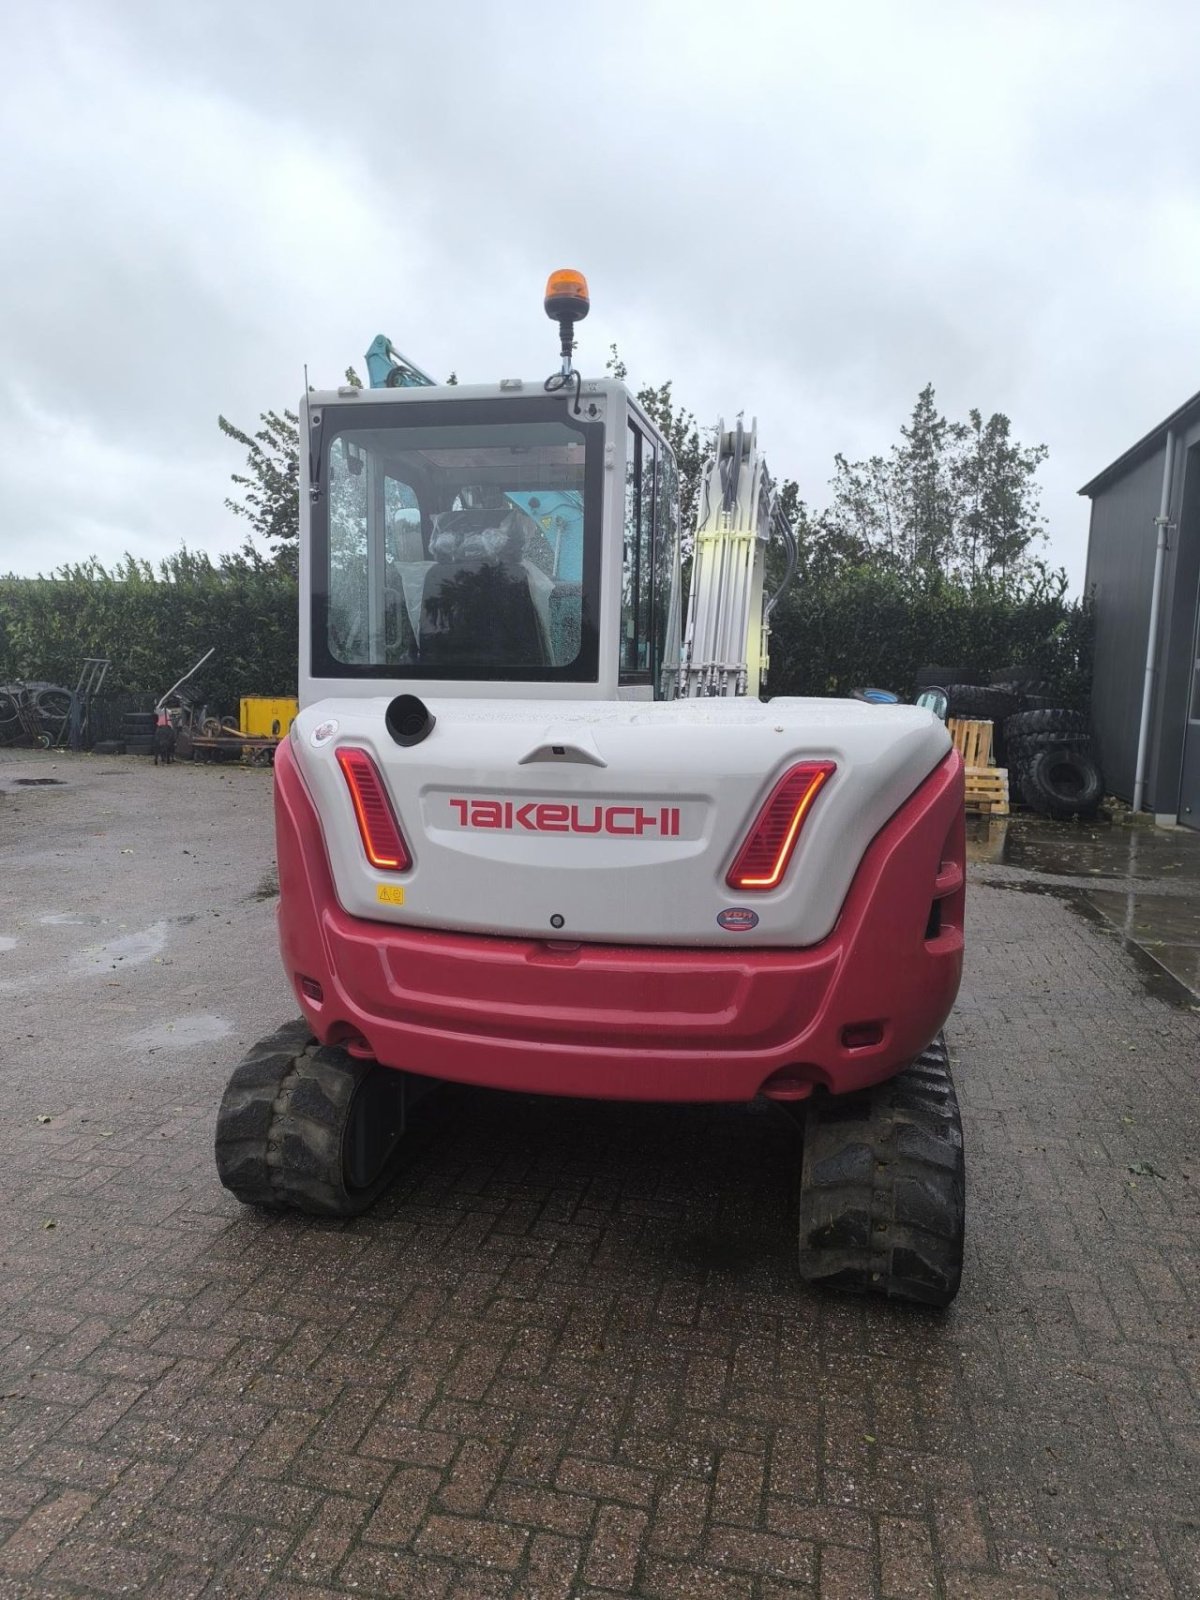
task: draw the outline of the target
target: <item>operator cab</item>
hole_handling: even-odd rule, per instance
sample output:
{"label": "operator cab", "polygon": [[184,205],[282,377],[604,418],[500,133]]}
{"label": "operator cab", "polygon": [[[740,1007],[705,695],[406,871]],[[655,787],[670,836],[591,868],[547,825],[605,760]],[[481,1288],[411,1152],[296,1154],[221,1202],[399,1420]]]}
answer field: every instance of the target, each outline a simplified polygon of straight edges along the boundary
{"label": "operator cab", "polygon": [[308,438],[301,507],[302,704],[332,697],[385,694],[411,682],[428,695],[600,699],[672,697],[677,680],[680,630],[680,523],[677,468],[670,446],[621,383],[579,379],[564,350],[564,370],[542,386],[513,381],[467,387],[423,384],[309,394],[301,409]]}

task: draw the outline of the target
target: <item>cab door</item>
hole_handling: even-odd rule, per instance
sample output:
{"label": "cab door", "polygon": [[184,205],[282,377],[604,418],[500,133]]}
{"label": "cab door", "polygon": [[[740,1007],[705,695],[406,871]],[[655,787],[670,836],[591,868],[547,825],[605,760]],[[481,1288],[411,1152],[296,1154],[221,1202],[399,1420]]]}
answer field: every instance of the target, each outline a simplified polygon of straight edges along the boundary
{"label": "cab door", "polygon": [[619,684],[626,697],[673,698],[677,679],[679,640],[679,522],[677,469],[672,452],[662,439],[632,417],[627,424],[619,662]]}

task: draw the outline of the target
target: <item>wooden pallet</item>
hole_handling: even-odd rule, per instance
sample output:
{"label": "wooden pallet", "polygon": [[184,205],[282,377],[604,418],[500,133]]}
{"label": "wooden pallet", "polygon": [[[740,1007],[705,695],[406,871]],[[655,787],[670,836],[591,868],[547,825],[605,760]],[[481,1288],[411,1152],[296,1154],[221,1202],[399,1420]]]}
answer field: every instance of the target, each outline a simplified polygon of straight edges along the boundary
{"label": "wooden pallet", "polygon": [[1008,770],[993,765],[992,745],[994,729],[991,720],[948,719],[947,724],[955,746],[963,758],[965,769],[965,804],[968,812],[992,816],[1007,816],[1009,812]]}
{"label": "wooden pallet", "polygon": [[947,719],[947,728],[967,768],[985,769],[992,765],[993,724],[990,720],[956,719]]}
{"label": "wooden pallet", "polygon": [[968,812],[997,817],[1009,815],[1009,794],[1007,769],[995,767],[983,768],[967,768],[965,775],[965,805]]}

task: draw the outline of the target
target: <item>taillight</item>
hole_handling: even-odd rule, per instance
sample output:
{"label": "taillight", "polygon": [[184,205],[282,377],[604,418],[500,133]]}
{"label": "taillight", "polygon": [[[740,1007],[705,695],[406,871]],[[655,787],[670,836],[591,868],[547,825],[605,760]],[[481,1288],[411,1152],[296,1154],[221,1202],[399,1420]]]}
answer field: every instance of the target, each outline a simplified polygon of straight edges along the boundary
{"label": "taillight", "polygon": [[411,868],[412,860],[376,766],[367,751],[355,748],[341,747],[336,750],[336,757],[345,777],[356,815],[364,849],[369,861],[376,869],[402,872]]}
{"label": "taillight", "polygon": [[806,762],[791,768],[777,784],[756,818],[727,876],[728,887],[743,891],[764,891],[776,888],[784,877],[805,819],[821,789],[836,770],[834,762]]}

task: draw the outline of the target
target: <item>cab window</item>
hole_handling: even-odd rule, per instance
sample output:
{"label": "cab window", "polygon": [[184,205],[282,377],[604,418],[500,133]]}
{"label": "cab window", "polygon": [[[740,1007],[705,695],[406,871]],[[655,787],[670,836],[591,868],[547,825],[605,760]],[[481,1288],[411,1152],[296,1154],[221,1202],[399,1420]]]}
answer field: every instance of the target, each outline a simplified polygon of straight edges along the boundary
{"label": "cab window", "polygon": [[621,682],[651,682],[653,633],[654,545],[656,454],[654,442],[630,423],[627,436],[621,642]]}
{"label": "cab window", "polygon": [[675,464],[669,453],[633,422],[629,424],[627,435],[620,655],[620,682],[625,685],[649,684],[657,697],[664,692],[662,668],[671,646],[669,635],[677,562],[678,520]]}

